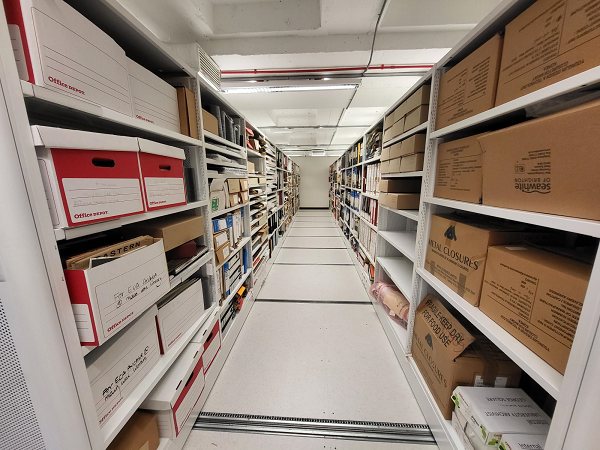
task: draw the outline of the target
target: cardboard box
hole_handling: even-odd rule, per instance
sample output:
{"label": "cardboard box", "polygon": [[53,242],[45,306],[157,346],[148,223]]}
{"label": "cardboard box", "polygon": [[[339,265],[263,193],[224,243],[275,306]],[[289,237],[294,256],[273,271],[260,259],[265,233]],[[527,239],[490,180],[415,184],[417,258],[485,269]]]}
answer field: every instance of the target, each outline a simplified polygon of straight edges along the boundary
{"label": "cardboard box", "polygon": [[386,161],[390,159],[390,151],[391,147],[386,147],[382,149],[382,154],[381,152],[380,160],[381,162]]}
{"label": "cardboard box", "polygon": [[179,117],[180,129],[180,133],[191,137],[197,139],[199,138],[198,129],[198,124],[196,112],[196,101],[194,93],[185,87],[176,87],[177,93]]}
{"label": "cardboard box", "polygon": [[379,191],[382,193],[416,193],[420,192],[421,188],[421,179],[404,178],[406,179],[392,179],[380,180],[379,185]]}
{"label": "cardboard box", "polygon": [[138,410],[133,415],[119,433],[108,446],[107,450],[157,450],[159,443],[158,421],[154,414]]}
{"label": "cardboard box", "polygon": [[416,91],[403,103],[403,107],[406,115],[409,112],[422,105],[429,105],[430,101],[430,85],[423,85]]}
{"label": "cardboard box", "polygon": [[564,374],[589,281],[592,266],[557,254],[527,246],[489,247],[481,298],[480,309],[502,327],[562,374]]}
{"label": "cardboard box", "polygon": [[224,244],[229,242],[228,232],[226,230],[214,234],[213,236],[214,244],[214,248],[219,248]]}
{"label": "cardboard box", "polygon": [[33,125],[31,128],[39,166],[54,228],[62,228],[95,223],[144,212],[144,207],[138,158],[139,147],[136,138]]}
{"label": "cardboard box", "polygon": [[195,322],[200,319],[204,311],[204,299],[201,279],[191,280],[184,282],[174,288],[177,292],[173,293],[169,291],[167,298],[159,300],[158,305],[158,313],[156,318],[159,335],[161,354],[167,353],[182,335],[192,327]]}
{"label": "cardboard box", "polygon": [[501,439],[503,434],[516,434],[547,435],[551,420],[532,399],[519,388],[502,388],[458,386],[452,394],[457,410],[465,417],[474,430],[477,437],[485,444],[489,446],[497,446]]}
{"label": "cardboard box", "polygon": [[473,203],[481,203],[483,178],[482,153],[478,139],[482,134],[443,143],[438,145],[438,150],[436,176],[434,191],[434,197],[443,198]]}
{"label": "cardboard box", "polygon": [[487,205],[596,220],[600,220],[600,208],[596,207],[600,201],[600,185],[597,181],[597,174],[600,170],[600,153],[594,140],[589,138],[600,131],[600,101],[594,101],[581,106],[485,135],[479,138],[484,157],[483,174],[483,203]]}
{"label": "cardboard box", "polygon": [[399,173],[401,169],[401,157],[396,157],[398,158],[391,159],[386,163],[388,163],[387,168],[388,173]]}
{"label": "cardboard box", "polygon": [[176,132],[180,132],[180,127],[178,107],[177,92],[175,88],[142,66],[127,57],[130,90],[131,94],[131,101],[133,109],[133,117],[159,126]]}
{"label": "cardboard box", "polygon": [[489,223],[472,220],[452,214],[446,215],[432,214],[431,220],[429,239],[424,268],[475,307],[478,306],[487,258],[488,247],[522,242],[523,240],[535,237],[533,233],[520,232],[516,229],[493,225]]}
{"label": "cardboard box", "polygon": [[394,209],[419,210],[420,194],[414,193],[385,193],[381,192],[379,195],[379,203],[384,206]]}
{"label": "cardboard box", "polygon": [[191,341],[202,345],[203,349],[204,372],[207,373],[215,359],[218,355],[221,349],[222,339],[218,314],[216,314],[209,326],[203,331],[197,333]]}
{"label": "cardboard box", "polygon": [[240,202],[243,204],[249,202],[249,191],[245,190],[247,191],[241,191],[239,194],[240,198]]}
{"label": "cardboard box", "polygon": [[105,33],[65,2],[60,0],[6,0],[3,2],[19,75],[21,79],[73,97],[81,99],[132,117],[132,110],[127,58],[124,51]]}
{"label": "cardboard box", "polygon": [[165,250],[168,251],[178,246],[203,235],[205,230],[204,220],[202,216],[165,216],[137,223],[135,226],[135,231],[147,234],[157,238],[162,238]]}
{"label": "cardboard box", "polygon": [[213,212],[225,209],[227,208],[229,193],[227,188],[227,184],[224,179],[213,179],[210,184],[210,188],[211,211]]}
{"label": "cardboard box", "polygon": [[559,3],[549,0],[538,0],[505,27],[503,53],[497,90],[496,105],[499,105],[600,65],[600,55],[598,51],[600,44],[600,33],[596,25],[596,17],[587,6],[578,0],[566,0]]}
{"label": "cardboard box", "polygon": [[153,244],[128,253],[102,265],[84,270],[65,270],[64,274],[81,344],[87,346],[100,346],[111,338],[142,314],[170,289],[168,270],[162,240],[157,238]]}
{"label": "cardboard box", "polygon": [[418,153],[413,155],[403,156],[401,159],[399,170],[402,173],[407,172],[422,171],[424,163],[424,153]]}
{"label": "cardboard box", "polygon": [[239,179],[241,192],[242,191],[248,191],[249,189],[249,179]]}
{"label": "cardboard box", "polygon": [[503,434],[503,435],[498,448],[501,450],[544,450],[546,442],[547,436],[543,435],[512,434]]}
{"label": "cardboard box", "polygon": [[441,76],[439,85],[438,104],[435,129],[438,130],[485,111],[493,107],[495,103],[496,93],[502,48],[502,37],[497,34]]}
{"label": "cardboard box", "polygon": [[241,201],[239,193],[230,193],[229,196],[228,207],[233,207],[237,206],[241,204]]}
{"label": "cardboard box", "polygon": [[444,418],[450,420],[454,406],[451,396],[454,389],[460,385],[475,386],[496,385],[517,386],[520,380],[521,371],[505,356],[497,361],[497,353],[488,353],[486,345],[480,345],[478,341],[485,341],[484,337],[475,338],[450,313],[435,296],[429,294],[421,302],[416,311],[413,335],[413,358],[420,372],[428,386]]}
{"label": "cardboard box", "polygon": [[388,159],[390,160],[398,158],[402,156],[402,145],[403,141],[401,141],[389,147],[387,147],[389,155]]}
{"label": "cardboard box", "polygon": [[267,182],[267,178],[265,177],[259,177],[258,180],[259,180],[259,184],[266,184]]}
{"label": "cardboard box", "polygon": [[155,318],[157,311],[157,306],[153,306],[127,328],[119,332],[115,337],[101,347],[96,349],[85,357],[85,362],[93,398],[96,406],[100,427],[103,427],[106,422],[119,408],[148,373],[158,362],[160,358],[159,346]]}
{"label": "cardboard box", "polygon": [[253,162],[247,161],[247,171],[250,173],[254,173],[255,171],[255,164]]}
{"label": "cardboard box", "polygon": [[237,193],[241,191],[241,188],[240,179],[236,178],[229,178],[225,181],[227,181],[228,189],[229,194]]}
{"label": "cardboard box", "polygon": [[[226,229],[230,226],[228,222],[226,217],[222,217],[220,218],[212,219],[213,227],[213,233],[217,233]],[[214,246],[217,247],[219,246]]]}
{"label": "cardboard box", "polygon": [[428,120],[429,109],[429,105],[421,105],[406,114],[403,131],[406,132],[424,123]]}
{"label": "cardboard box", "polygon": [[384,161],[382,161],[380,165],[380,169],[382,174],[386,174],[391,173],[389,169],[390,169],[390,161],[388,160]]}
{"label": "cardboard box", "polygon": [[252,178],[248,178],[248,181],[249,185],[253,185],[255,186],[259,184],[259,178],[255,177],[250,177]]}
{"label": "cardboard box", "polygon": [[202,355],[202,348],[199,344],[189,343],[177,359],[141,405],[140,408],[156,412],[159,425],[160,437],[173,439],[177,437],[194,411],[199,412],[198,401],[204,390],[205,384]]}
{"label": "cardboard box", "polygon": [[411,155],[419,153],[424,153],[426,144],[426,134],[416,134],[400,142],[402,143],[401,147],[399,150],[398,156],[404,156]]}
{"label": "cardboard box", "polygon": [[213,115],[206,110],[202,109],[202,113],[203,129],[219,137],[218,119]]}
{"label": "cardboard box", "polygon": [[228,242],[217,249],[215,251],[215,257],[217,265],[220,265],[224,263],[227,259],[231,253],[231,249],[230,247],[229,240]]}
{"label": "cardboard box", "polygon": [[386,142],[402,134],[404,130],[404,118],[402,118],[396,122],[388,129],[384,131],[383,142]]}
{"label": "cardboard box", "polygon": [[184,178],[183,162],[185,158],[185,153],[183,149],[170,146],[139,138],[138,140],[139,150],[138,156],[144,191],[145,204],[148,211],[183,205],[187,203]]}

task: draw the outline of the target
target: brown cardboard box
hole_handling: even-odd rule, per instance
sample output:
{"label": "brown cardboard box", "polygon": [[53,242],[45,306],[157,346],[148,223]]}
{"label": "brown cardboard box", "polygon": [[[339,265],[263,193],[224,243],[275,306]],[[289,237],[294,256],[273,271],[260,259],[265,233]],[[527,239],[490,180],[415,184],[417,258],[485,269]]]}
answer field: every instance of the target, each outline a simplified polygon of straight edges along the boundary
{"label": "brown cardboard box", "polygon": [[147,234],[157,238],[162,238],[165,252],[196,238],[203,235],[205,230],[205,226],[203,216],[166,216],[140,222],[135,224],[135,232],[138,234]]}
{"label": "brown cardboard box", "polygon": [[522,373],[510,360],[482,336],[474,337],[450,313],[435,296],[429,294],[421,302],[416,311],[413,335],[413,358],[445,419],[450,420],[454,405],[450,395],[458,385],[471,386],[480,386],[517,387]]}
{"label": "brown cardboard box", "polygon": [[229,196],[229,206],[227,207],[233,207],[238,206],[241,202],[241,201],[239,193],[230,193]]}
{"label": "brown cardboard box", "polygon": [[255,177],[251,177],[253,178],[248,178],[248,183],[251,185],[255,185],[259,184],[259,178]]}
{"label": "brown cardboard box", "polygon": [[384,161],[382,161],[381,164],[380,169],[382,174],[386,174],[390,173],[389,168],[390,170],[390,161],[388,160]]}
{"label": "brown cardboard box", "polygon": [[482,311],[521,342],[562,374],[564,374],[591,273],[592,266],[563,256],[529,246],[489,247],[480,305]]}
{"label": "brown cardboard box", "polygon": [[405,118],[403,131],[406,132],[424,123],[428,120],[429,106],[427,105],[421,105],[407,113]]}
{"label": "brown cardboard box", "polygon": [[227,243],[223,245],[219,248],[215,250],[215,257],[217,265],[220,265],[224,263],[227,259],[231,253],[231,250],[229,240]]}
{"label": "brown cardboard box", "polygon": [[159,443],[159,435],[157,418],[153,413],[137,410],[110,444],[106,450],[157,450]]}
{"label": "brown cardboard box", "polygon": [[473,203],[481,203],[483,175],[482,162],[482,153],[478,138],[481,134],[439,144],[438,149],[436,177],[434,192],[434,197],[444,198]]}
{"label": "brown cardboard box", "polygon": [[249,179],[239,179],[240,185],[240,187],[242,191],[245,191],[249,190]]}
{"label": "brown cardboard box", "polygon": [[[521,232],[517,229],[499,226],[485,222],[468,219],[454,215],[439,215],[433,214],[431,218],[430,232],[428,240],[428,246],[424,268],[475,307],[478,306],[487,256],[487,249],[491,246],[517,243],[536,237],[533,233]],[[540,237],[544,235],[537,233]]]}
{"label": "brown cardboard box", "polygon": [[404,141],[401,141],[389,147],[389,152],[390,158],[388,159],[393,159],[398,158],[402,156],[402,146]]}
{"label": "brown cardboard box", "polygon": [[227,207],[228,194],[227,185],[224,179],[213,179],[210,185],[210,189],[211,211],[216,211],[228,208]]}
{"label": "brown cardboard box", "polygon": [[401,144],[402,144],[399,156],[412,155],[412,154],[423,153],[425,152],[426,140],[426,134],[416,134],[402,141]]}
{"label": "brown cardboard box", "polygon": [[437,130],[492,108],[495,102],[498,76],[502,51],[502,38],[496,35],[441,76],[439,87],[437,115],[435,128]]}
{"label": "brown cardboard box", "polygon": [[415,210],[419,210],[420,194],[418,193],[386,193],[380,192],[379,196],[379,200],[380,204],[388,207],[392,209]]}
{"label": "brown cardboard box", "polygon": [[258,180],[259,180],[259,184],[266,184],[267,182],[267,181],[266,177],[259,177]]}
{"label": "brown cardboard box", "polygon": [[238,194],[240,195],[240,199],[241,203],[247,203],[249,200],[249,192],[247,191],[242,191]]}
{"label": "brown cardboard box", "polygon": [[180,133],[197,139],[199,138],[198,131],[198,126],[196,112],[196,102],[194,93],[185,87],[176,87],[177,92],[180,127]]}
{"label": "brown cardboard box", "polygon": [[227,180],[228,190],[229,194],[237,193],[241,191],[240,179],[236,178],[228,178]]}
{"label": "brown cardboard box", "polygon": [[401,164],[401,159],[402,158],[398,157],[388,161],[389,166],[388,167],[389,172],[387,173],[396,173],[400,172]]}
{"label": "brown cardboard box", "polygon": [[423,170],[424,158],[424,153],[418,153],[413,155],[403,156],[401,160],[399,172],[408,172],[419,171]]}
{"label": "brown cardboard box", "polygon": [[218,126],[218,119],[213,115],[206,110],[202,109],[202,113],[203,129],[212,133],[218,136],[219,135]]}
{"label": "brown cardboard box", "polygon": [[421,105],[429,105],[430,99],[430,84],[422,86],[416,91],[403,103],[405,114],[413,110]]}
{"label": "brown cardboard box", "polygon": [[387,130],[384,131],[384,134],[383,141],[386,142],[402,134],[404,130],[404,118],[403,118],[399,120],[394,124],[394,125]]}
{"label": "brown cardboard box", "polygon": [[392,147],[386,147],[382,149],[381,158],[380,156],[380,161],[386,161],[390,159],[390,148]]}
{"label": "brown cardboard box", "polygon": [[255,171],[255,164],[253,162],[247,161],[247,171],[250,173],[254,173]]}
{"label": "brown cardboard box", "polygon": [[559,2],[552,0],[538,0],[505,27],[503,54],[498,83],[496,105],[499,105],[600,65],[600,31],[596,24],[596,16],[592,11],[598,6],[594,3],[588,4],[581,0],[567,0]]}
{"label": "brown cardboard box", "polygon": [[221,231],[213,234],[213,246],[216,250],[225,244],[230,242],[230,236],[229,232],[230,228]]}
{"label": "brown cardboard box", "polygon": [[384,117],[384,130],[386,130],[390,128],[395,122],[395,110],[388,115]]}
{"label": "brown cardboard box", "polygon": [[421,188],[421,178],[405,178],[403,179],[392,179],[380,180],[379,185],[379,191],[386,193],[416,193],[420,192]]}
{"label": "brown cardboard box", "polygon": [[600,154],[596,140],[589,138],[600,134],[600,101],[595,101],[568,110],[491,133],[479,138],[483,153],[483,203],[486,205],[568,216],[596,220],[600,220],[600,184],[597,179],[600,168]]}

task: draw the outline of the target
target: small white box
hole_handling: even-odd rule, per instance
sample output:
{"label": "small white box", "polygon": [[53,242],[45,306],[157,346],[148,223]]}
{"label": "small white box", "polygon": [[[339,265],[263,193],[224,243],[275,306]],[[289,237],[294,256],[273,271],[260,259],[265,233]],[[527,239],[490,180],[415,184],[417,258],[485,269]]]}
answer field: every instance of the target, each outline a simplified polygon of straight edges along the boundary
{"label": "small white box", "polygon": [[61,0],[3,0],[11,39],[20,78],[24,80],[110,109],[132,117],[132,110],[126,53],[111,38],[73,8]]}
{"label": "small white box", "polygon": [[93,268],[85,270],[65,270],[64,272],[81,344],[87,346],[100,346],[140,315],[148,308],[156,303],[170,288],[168,271],[162,239],[155,239],[155,243]]}
{"label": "small white box", "polygon": [[41,126],[31,126],[39,166],[54,228],[63,228],[99,222],[144,212],[138,156],[139,148],[136,138]]}
{"label": "small white box", "polygon": [[502,438],[499,447],[502,450],[544,450],[547,438],[547,436],[541,435],[533,435],[511,434],[505,434]]}
{"label": "small white box", "polygon": [[180,128],[178,102],[176,89],[172,86],[142,66],[127,57],[132,106],[133,108],[133,117],[162,127],[180,133]]}
{"label": "small white box", "polygon": [[120,332],[117,336],[104,346],[96,349],[85,357],[85,362],[98,417],[101,428],[139,384],[160,359],[159,343],[157,335],[155,317],[158,309],[154,306],[128,327]]}
{"label": "small white box", "polygon": [[159,301],[158,306],[157,322],[161,347],[161,353],[166,353],[181,336],[184,333],[201,317],[204,311],[204,302],[202,286],[202,280],[199,279],[174,298],[166,302]]}
{"label": "small white box", "polygon": [[193,337],[191,342],[200,343],[203,347],[203,352],[204,371],[207,373],[218,354],[221,348],[221,336],[219,319],[218,314],[215,314],[210,323],[209,327],[198,333]]}
{"label": "small white box", "polygon": [[140,408],[157,412],[159,435],[162,438],[173,438],[177,437],[195,408],[204,389],[205,383],[202,355],[202,346],[195,343],[189,343],[161,380],[144,401]]}
{"label": "small white box", "polygon": [[498,448],[497,445],[491,446],[482,443],[478,438],[470,425],[458,410],[452,411],[452,424],[460,439],[464,446],[465,450],[491,450]]}

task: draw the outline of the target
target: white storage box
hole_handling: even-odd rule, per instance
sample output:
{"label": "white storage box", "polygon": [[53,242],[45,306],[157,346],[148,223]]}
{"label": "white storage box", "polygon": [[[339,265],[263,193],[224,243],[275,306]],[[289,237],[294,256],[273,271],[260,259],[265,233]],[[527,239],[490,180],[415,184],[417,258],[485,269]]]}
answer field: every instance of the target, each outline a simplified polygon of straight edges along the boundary
{"label": "white storage box", "polygon": [[186,204],[186,196],[184,179],[183,160],[185,160],[185,153],[182,149],[138,138],[139,152],[139,164],[145,195],[145,206],[148,211],[177,206]]}
{"label": "white storage box", "polygon": [[158,303],[158,311],[157,320],[159,335],[161,346],[161,353],[166,353],[181,336],[184,333],[201,317],[204,311],[204,302],[202,286],[202,280],[198,279],[186,288],[186,281],[174,289],[182,287],[183,291],[171,299],[167,299]]}
{"label": "white storage box", "polygon": [[204,350],[203,358],[205,374],[209,370],[211,366],[218,354],[221,348],[221,334],[218,314],[216,314],[211,323],[202,333],[197,333],[191,341],[202,345]]}
{"label": "white storage box", "polygon": [[546,442],[546,436],[534,435],[506,434],[502,438],[499,447],[500,450],[544,450]]}
{"label": "white storage box", "polygon": [[489,446],[485,444],[476,436],[474,431],[470,424],[466,420],[459,410],[452,411],[452,424],[460,439],[464,446],[464,450],[492,450],[499,447],[497,445]]}
{"label": "white storage box", "polygon": [[70,6],[61,0],[3,0],[20,79],[82,99],[132,117],[132,110],[128,74],[126,54],[110,37]]}
{"label": "white storage box", "polygon": [[103,134],[41,126],[32,126],[32,133],[43,183],[54,228],[70,227],[104,221],[144,212],[138,156],[139,147],[136,138]]}
{"label": "white storage box", "polygon": [[65,270],[64,272],[81,344],[87,346],[97,346],[101,345],[130,323],[163,296],[170,288],[168,271],[162,239],[155,239],[154,244],[129,253],[119,258],[96,267],[84,270]]}
{"label": "white storage box", "polygon": [[142,66],[127,57],[132,106],[133,108],[133,116],[138,119],[148,122],[179,133],[180,131],[179,114],[177,92],[175,88]]}
{"label": "white storage box", "polygon": [[204,389],[205,383],[202,355],[202,345],[190,342],[157,385],[140,406],[141,409],[156,411],[159,428],[159,434],[161,438],[174,438],[178,436],[195,407]]}
{"label": "white storage box", "polygon": [[106,422],[123,403],[160,359],[159,345],[157,335],[155,317],[157,313],[157,307],[153,306],[130,326],[120,332],[117,336],[104,346],[96,349],[85,357],[85,362],[98,417],[101,428]]}

